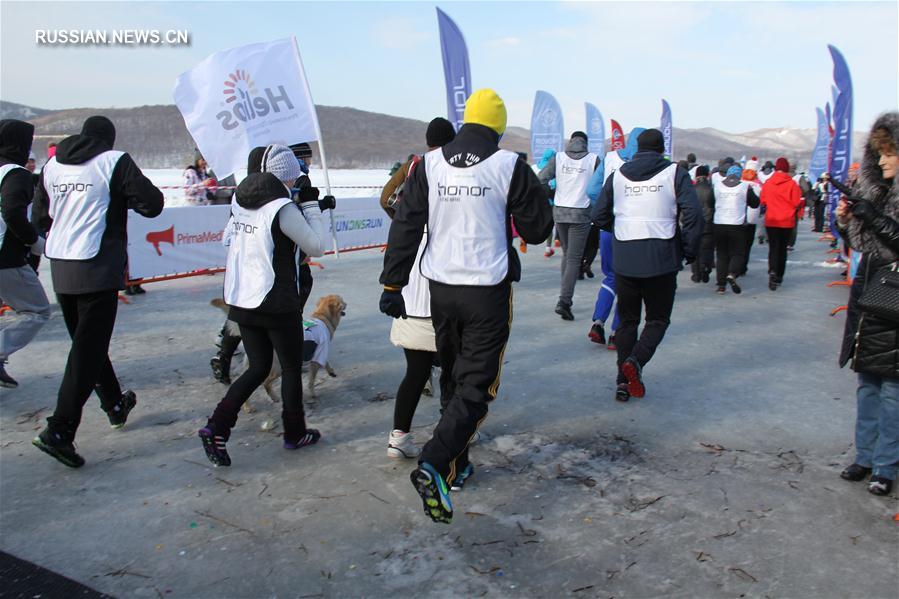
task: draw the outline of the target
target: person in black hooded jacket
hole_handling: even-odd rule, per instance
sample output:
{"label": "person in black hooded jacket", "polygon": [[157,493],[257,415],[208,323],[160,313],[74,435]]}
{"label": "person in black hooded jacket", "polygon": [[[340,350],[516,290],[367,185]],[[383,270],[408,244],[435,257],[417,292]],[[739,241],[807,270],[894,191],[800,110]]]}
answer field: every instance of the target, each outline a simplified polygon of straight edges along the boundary
{"label": "person in black hooded jacket", "polygon": [[[615,398],[619,401],[628,401],[630,397],[642,397],[645,393],[641,370],[650,361],[669,326],[677,284],[676,279],[685,259],[688,265],[695,260],[700,250],[704,216],[688,172],[663,157],[664,143],[661,131],[649,128],[638,136],[638,150],[631,161],[624,164],[605,181],[594,211],[594,221],[604,230],[614,233],[613,261],[616,278],[618,308],[620,324],[616,332],[619,371]],[[646,309],[645,325],[638,339],[637,334],[643,304]]]}
{"label": "person in black hooded jacket", "polygon": [[[839,363],[841,367],[849,363],[858,376],[857,415],[855,430],[856,458],[841,474],[843,479],[859,482],[871,475],[868,491],[877,495],[890,494],[899,470],[899,321],[861,306],[861,300],[867,288],[877,285],[884,286],[885,270],[899,269],[899,111],[882,114],[875,122],[865,149],[859,176],[850,201],[842,200],[836,212],[838,232],[854,251],[863,253],[852,284]],[[899,298],[899,289],[888,287],[888,293]]]}
{"label": "person in black hooded jacket", "polygon": [[84,406],[92,392],[96,392],[113,428],[122,428],[136,403],[135,394],[130,390],[123,393],[107,353],[117,313],[118,291],[124,288],[127,259],[127,211],[131,209],[146,217],[157,217],[163,209],[163,194],[142,173],[127,153],[114,151],[115,131],[113,123],[104,116],[92,116],[86,120],[80,134],[71,136],[59,143],[55,155],[43,168],[35,197],[32,217],[39,230],[48,231],[45,254],[50,261],[52,281],[72,342],[54,413],[47,421],[47,426],[32,443],[66,465],[77,469],[85,463],[76,452],[73,444]]}
{"label": "person in black hooded jacket", "polygon": [[33,125],[22,121],[9,119],[0,121],[0,297],[16,314],[15,318],[9,317],[0,319],[0,387],[15,388],[19,385],[4,369],[10,355],[29,343],[48,320],[50,315],[49,302],[35,271],[27,263],[30,256],[40,256],[45,243],[28,220],[27,209],[32,200],[34,188],[31,174],[24,166],[28,160],[34,129]]}
{"label": "person in black hooded jacket", "polygon": [[694,188],[703,212],[704,223],[699,257],[692,262],[692,273],[691,280],[696,283],[708,283],[710,279],[709,275],[715,266],[715,256],[714,227],[713,220],[715,209],[715,197],[713,188],[709,180],[709,168],[706,164],[695,168],[695,175]]}
{"label": "person in black hooded jacket", "polygon": [[291,200],[291,189],[301,173],[299,162],[290,149],[282,145],[269,145],[263,152],[260,163],[261,172],[250,174],[240,183],[225,234],[226,243],[229,247],[224,286],[224,300],[230,306],[228,318],[238,324],[249,363],[248,369],[232,384],[205,425],[198,432],[208,459],[217,466],[229,466],[232,462],[226,446],[242,405],[268,376],[276,353],[282,370],[282,421],[284,429],[283,448],[293,450],[315,444],[321,436],[318,430],[307,428],[302,402],[301,369],[303,358],[302,302],[297,279],[297,248],[311,256],[323,255],[328,232],[322,221],[317,189],[308,187],[301,189],[299,206]]}

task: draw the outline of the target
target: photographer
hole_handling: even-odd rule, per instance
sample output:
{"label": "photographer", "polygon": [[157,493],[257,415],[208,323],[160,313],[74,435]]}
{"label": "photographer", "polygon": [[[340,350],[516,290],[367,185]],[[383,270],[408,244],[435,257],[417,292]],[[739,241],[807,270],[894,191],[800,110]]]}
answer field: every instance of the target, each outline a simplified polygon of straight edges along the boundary
{"label": "photographer", "polygon": [[[899,189],[896,178],[899,160],[899,111],[883,114],[875,123],[866,145],[860,175],[851,197],[842,199],[836,210],[838,231],[854,251],[863,253],[851,290],[840,358],[841,367],[851,360],[851,368],[858,373],[857,414],[855,431],[856,461],[841,472],[841,477],[850,481],[862,481],[871,475],[867,491],[878,496],[891,493],[899,462],[899,318],[888,308],[899,300],[899,288],[888,285],[899,280],[899,276],[889,274],[899,265]],[[879,291],[885,302],[873,298]]]}

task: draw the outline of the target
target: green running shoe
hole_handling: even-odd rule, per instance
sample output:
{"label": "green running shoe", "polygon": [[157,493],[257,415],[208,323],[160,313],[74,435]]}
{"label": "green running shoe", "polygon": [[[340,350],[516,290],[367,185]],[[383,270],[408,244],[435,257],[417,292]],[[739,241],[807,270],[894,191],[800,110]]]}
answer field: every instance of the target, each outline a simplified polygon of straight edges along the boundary
{"label": "green running shoe", "polygon": [[422,499],[425,514],[429,516],[433,521],[448,524],[452,522],[453,509],[446,483],[442,476],[429,463],[423,462],[410,475],[411,482]]}
{"label": "green running shoe", "polygon": [[76,451],[73,441],[67,436],[52,432],[46,427],[39,435],[32,440],[32,444],[39,449],[70,468],[79,468],[85,465],[85,460]]}

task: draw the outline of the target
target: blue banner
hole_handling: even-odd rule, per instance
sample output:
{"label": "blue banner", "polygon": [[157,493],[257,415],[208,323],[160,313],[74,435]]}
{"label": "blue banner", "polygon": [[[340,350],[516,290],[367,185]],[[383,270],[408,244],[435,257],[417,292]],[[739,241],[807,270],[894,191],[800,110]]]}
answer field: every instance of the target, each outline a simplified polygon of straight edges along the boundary
{"label": "blue banner", "polygon": [[663,135],[665,152],[664,153],[664,157],[669,160],[671,160],[673,156],[673,137],[672,116],[670,107],[668,103],[665,99],[662,99],[662,112],[660,124],[660,129]]}
{"label": "blue banner", "polygon": [[603,116],[596,106],[590,103],[585,102],[586,118],[586,132],[588,136],[588,151],[595,154],[600,157],[604,156],[606,152],[605,145],[605,129]]}
{"label": "blue banner", "polygon": [[533,161],[537,163],[548,148],[559,152],[563,150],[563,140],[564,132],[563,117],[561,109],[555,98],[547,92],[538,89],[535,96],[531,120],[531,149]]}
{"label": "blue banner", "polygon": [[828,159],[830,140],[829,126],[826,120],[824,111],[820,108],[816,108],[817,120],[817,137],[809,165],[809,175],[810,181],[813,185],[817,180],[828,169]]}
{"label": "blue banner", "polygon": [[437,7],[442,59],[445,77],[448,115],[448,120],[453,123],[458,131],[463,122],[465,103],[471,93],[471,81],[470,68],[467,48],[463,35],[453,20]]}
{"label": "blue banner", "polygon": [[[848,66],[842,54],[833,46],[828,45],[834,64],[834,81],[839,93],[834,106],[833,115],[834,136],[831,149],[830,166],[830,174],[832,178],[845,183],[848,176],[848,172],[851,161],[852,131],[852,113],[853,103],[851,78]],[[835,212],[841,193],[833,187],[830,192],[831,218],[830,216],[831,231],[834,237],[838,237],[835,224],[836,217]]]}

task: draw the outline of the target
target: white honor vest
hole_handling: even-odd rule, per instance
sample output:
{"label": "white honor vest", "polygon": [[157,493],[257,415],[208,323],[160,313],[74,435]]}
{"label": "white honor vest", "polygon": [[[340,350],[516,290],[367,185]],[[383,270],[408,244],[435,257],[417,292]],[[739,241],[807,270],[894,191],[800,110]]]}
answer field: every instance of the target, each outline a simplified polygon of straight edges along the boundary
{"label": "white honor vest", "polygon": [[[0,184],[1,184],[6,175],[12,171],[20,168],[24,170],[24,167],[14,164],[7,164],[0,166]],[[0,247],[2,247],[4,241],[7,228],[6,222],[0,217]]]}
{"label": "white honor vest", "polygon": [[110,180],[115,167],[123,152],[109,150],[82,164],[60,164],[54,156],[47,162],[42,171],[44,187],[49,197],[49,216],[54,220],[46,241],[45,253],[48,258],[66,260],[88,260],[97,256],[106,226],[107,213],[110,201]]}
{"label": "white honor vest", "polygon": [[431,318],[429,283],[427,279],[423,277],[420,271],[420,264],[424,250],[427,246],[428,236],[426,231],[420,244],[409,278],[409,282],[402,290],[402,294],[406,307],[407,316],[422,318]]}
{"label": "white honor vest", "polygon": [[581,159],[573,159],[563,152],[555,154],[556,166],[555,172],[556,188],[554,202],[555,206],[582,209],[590,207],[590,201],[586,193],[587,188],[595,168],[597,158],[595,154],[589,153]]}
{"label": "white honor vest", "polygon": [[619,155],[618,151],[612,151],[607,153],[604,159],[603,183],[626,162]]}
{"label": "white honor vest", "polygon": [[269,202],[256,210],[248,210],[232,202],[232,216],[227,225],[231,228],[230,243],[227,260],[224,284],[224,299],[227,304],[246,309],[258,308],[274,285],[275,275],[273,260],[275,242],[272,233],[272,226],[280,209],[292,201],[288,198],[282,198]]}
{"label": "white honor vest", "polygon": [[502,282],[508,274],[507,201],[512,175],[518,155],[511,151],[500,150],[481,162],[466,168],[453,167],[445,161],[441,149],[427,153],[424,160],[429,188],[428,244],[421,261],[421,273],[430,280],[452,285],[493,286]]}
{"label": "white honor vest", "polygon": [[616,239],[620,241],[628,241],[646,239],[671,239],[675,235],[677,223],[677,206],[674,188],[677,165],[672,164],[647,181],[631,181],[619,170],[613,180],[614,206],[614,231]]}
{"label": "white honor vest", "polygon": [[[760,219],[761,207],[753,208],[747,205],[746,212],[746,224],[751,225],[757,225]],[[748,183],[751,189],[755,192],[756,196],[760,197],[761,191],[761,185],[754,181]]]}
{"label": "white honor vest", "polygon": [[715,203],[714,224],[729,225],[745,225],[747,209],[747,198],[749,187],[748,181],[741,181],[736,187],[728,187],[722,178],[714,185]]}

